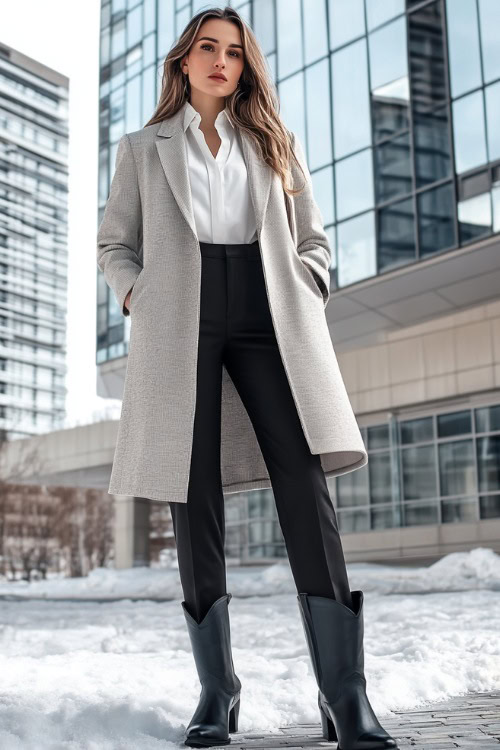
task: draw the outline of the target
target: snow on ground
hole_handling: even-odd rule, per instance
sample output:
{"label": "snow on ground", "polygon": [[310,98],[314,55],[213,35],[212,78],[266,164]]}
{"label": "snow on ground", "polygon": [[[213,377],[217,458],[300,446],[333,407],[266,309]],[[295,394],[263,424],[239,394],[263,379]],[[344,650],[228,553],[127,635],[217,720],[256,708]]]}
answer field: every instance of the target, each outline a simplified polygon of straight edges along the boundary
{"label": "snow on ground", "polygon": [[[97,570],[84,579],[68,579],[26,584],[0,584],[0,595],[17,597],[0,600],[0,747],[4,750],[143,750],[183,746],[183,733],[197,705],[200,689],[180,601],[182,597],[177,568],[163,569]],[[365,592],[365,669],[368,695],[381,722],[395,709],[411,708],[466,692],[500,689],[500,556],[485,547],[466,553],[452,553],[429,567],[405,567],[358,563],[347,564],[351,587]],[[274,732],[280,726],[300,722],[318,722],[317,691],[302,628],[293,580],[287,562],[263,568],[227,568],[227,590],[234,595],[229,605],[235,669],[242,682],[239,731]]]}

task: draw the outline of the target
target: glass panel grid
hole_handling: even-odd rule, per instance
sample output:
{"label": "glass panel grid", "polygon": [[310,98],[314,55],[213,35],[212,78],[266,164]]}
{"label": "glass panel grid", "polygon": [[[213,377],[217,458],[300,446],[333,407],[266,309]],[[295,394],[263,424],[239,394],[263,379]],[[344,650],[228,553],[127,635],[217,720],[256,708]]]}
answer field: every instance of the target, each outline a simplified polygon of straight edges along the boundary
{"label": "glass panel grid", "polygon": [[[376,129],[374,99],[383,109],[385,124],[399,124],[399,137],[409,137],[410,151],[406,175],[410,196],[407,204],[398,199],[396,187],[404,188],[404,181],[397,173],[385,181],[372,210],[376,227],[382,217],[395,222],[405,219],[405,226],[372,237],[346,231],[356,221],[339,212],[329,229],[340,237],[341,262],[336,283],[343,287],[373,275],[382,275],[400,265],[417,262],[438,252],[449,251],[500,229],[493,188],[482,204],[489,215],[479,223],[457,217],[455,182],[457,178],[452,146],[459,127],[462,140],[457,156],[459,172],[470,165],[490,160],[485,166],[491,179],[491,160],[496,158],[499,140],[494,127],[499,97],[500,57],[493,24],[500,12],[492,0],[462,0],[456,9],[453,0],[406,1],[388,0],[375,9],[360,0],[340,3],[335,0],[292,0],[258,0],[245,4],[270,61],[278,56],[282,70],[276,84],[300,72],[306,80],[304,90],[309,109],[302,131],[304,146],[317,149],[310,154],[312,170],[321,165],[312,128],[314,92],[308,85],[308,72],[313,76],[312,65],[322,61],[330,70],[331,94],[338,97],[350,74],[360,84],[357,106],[362,115],[347,130],[340,127],[345,120],[345,108],[331,101],[331,142],[338,156],[350,157],[367,147],[373,160],[372,143]],[[152,44],[156,39],[159,66],[174,38],[200,5],[187,2],[123,0],[115,5],[103,4],[100,33],[105,43],[101,62],[101,96],[113,89],[115,94],[134,77],[147,89],[143,92],[127,85],[125,100],[126,122],[116,121],[110,142],[122,133],[137,129],[151,114],[159,89],[144,71],[152,61],[145,38],[150,31]],[[407,84],[408,102],[407,123],[394,117],[395,94],[376,86],[389,76],[392,86],[399,70]],[[450,110],[464,107],[466,98],[481,99],[486,98],[473,122],[479,128],[480,138],[472,137],[465,126],[464,112],[452,119]],[[356,69],[343,69],[338,81],[333,81],[334,60],[351,49],[366,50]],[[395,41],[386,56],[376,55],[370,66],[368,48],[374,54],[377,42],[391,33]],[[369,267],[361,274],[358,255],[351,259],[349,243],[363,244],[362,256]],[[325,153],[324,168],[342,169],[331,153]],[[358,139],[351,149],[341,138],[351,133]],[[336,185],[334,200],[348,195]],[[100,148],[106,148],[108,139],[103,131],[100,137]],[[457,209],[475,208],[475,204],[462,202]],[[128,112],[137,112],[130,125]],[[398,132],[390,131],[386,137],[395,138]],[[290,13],[299,23],[290,24]],[[368,181],[377,180],[376,171]],[[344,227],[337,223],[344,216]]]}
{"label": "glass panel grid", "polygon": [[[336,512],[342,534],[408,525],[468,522],[500,517],[500,403],[480,407],[458,408],[410,418],[394,418],[390,429],[391,439],[387,445],[387,423],[372,424],[368,427],[364,437],[372,466],[363,485],[359,485],[355,501],[348,493],[352,483],[339,492],[342,477],[336,478],[337,498]],[[420,498],[411,497],[412,491],[405,487],[404,456],[406,451],[424,449],[435,470],[435,490],[427,483]],[[396,489],[392,489],[393,503],[385,503],[381,477],[388,485],[387,455],[390,451]],[[406,476],[408,481],[408,462]]]}

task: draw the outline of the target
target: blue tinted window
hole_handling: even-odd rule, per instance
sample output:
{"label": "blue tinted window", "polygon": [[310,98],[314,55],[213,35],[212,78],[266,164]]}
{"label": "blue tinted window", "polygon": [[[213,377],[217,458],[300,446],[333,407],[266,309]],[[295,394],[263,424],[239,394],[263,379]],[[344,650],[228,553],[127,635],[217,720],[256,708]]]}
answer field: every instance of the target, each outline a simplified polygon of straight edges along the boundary
{"label": "blue tinted window", "polygon": [[138,6],[127,14],[127,48],[130,49],[141,41],[143,36],[142,25],[142,6]]}
{"label": "blue tinted window", "polygon": [[404,12],[405,11],[404,0],[385,0],[382,2],[374,2],[369,0],[366,4],[367,20],[368,29],[372,29],[377,26]]}
{"label": "blue tinted window", "polygon": [[408,199],[391,205],[379,211],[378,220],[378,267],[380,272],[415,261],[416,257],[415,223],[413,199]]}
{"label": "blue tinted window", "polygon": [[410,139],[409,132],[379,145],[374,148],[375,162],[375,194],[377,203],[388,201],[389,199],[409,193],[412,189],[412,166],[410,150]]}
{"label": "blue tinted window", "polygon": [[500,2],[497,0],[479,0],[479,17],[482,52],[484,77],[484,81],[487,82],[500,77],[500,53],[499,40],[500,18]]}
{"label": "blue tinted window", "polygon": [[254,20],[253,27],[254,32],[263,50],[266,55],[273,51],[275,46],[274,3],[264,0],[254,0],[253,7]]}
{"label": "blue tinted window", "polygon": [[339,507],[344,507],[363,506],[368,504],[368,469],[366,465],[355,472],[351,472],[340,476],[337,481],[337,503]]}
{"label": "blue tinted window", "polygon": [[375,504],[390,503],[392,499],[391,470],[391,455],[389,451],[371,454],[368,465],[370,482],[370,497],[371,503]]}
{"label": "blue tinted window", "polygon": [[456,203],[455,199],[454,186],[450,183],[417,195],[418,230],[420,253],[422,257],[456,246],[457,242],[455,227],[455,211]]}
{"label": "blue tinted window", "polygon": [[408,37],[411,79],[412,104],[415,110],[426,110],[447,100],[446,71],[446,53],[445,26],[443,17],[441,0],[437,0],[420,8],[408,15]]}
{"label": "blue tinted window", "polygon": [[442,414],[437,416],[437,429],[438,437],[444,438],[467,434],[471,433],[472,429],[472,419],[470,410]]}
{"label": "blue tinted window", "polygon": [[277,0],[277,15],[278,71],[279,77],[283,78],[294,72],[303,66],[302,42],[302,30],[301,7],[300,0]]}
{"label": "blue tinted window", "polygon": [[434,444],[422,446],[415,446],[402,450],[403,490],[404,498],[409,500],[413,499],[430,498],[437,496],[437,477]]}
{"label": "blue tinted window", "polygon": [[479,491],[494,491],[500,489],[500,436],[496,436],[482,437],[477,439],[477,458],[479,477]]}
{"label": "blue tinted window", "polygon": [[110,94],[110,120],[109,137],[111,141],[117,140],[124,134],[125,114],[125,91],[124,87],[119,87]]}
{"label": "blue tinted window", "polygon": [[142,80],[142,115],[144,123],[152,117],[156,102],[156,66],[153,65],[143,71]]}
{"label": "blue tinted window", "polygon": [[390,447],[389,446],[390,441],[389,430],[389,424],[382,424],[368,427],[367,433],[368,435],[368,449],[370,450]]}
{"label": "blue tinted window", "polygon": [[414,130],[414,152],[417,188],[451,176],[452,171],[451,154],[451,147],[448,128],[449,119],[448,114],[448,106],[426,113],[415,112],[413,120]]}
{"label": "blue tinted window", "polygon": [[158,3],[158,27],[157,31],[158,37],[158,57],[165,57],[170,47],[174,40],[174,0],[161,0],[163,1]]}
{"label": "blue tinted window", "polygon": [[481,85],[482,81],[481,77],[480,54],[476,0],[447,0],[446,6],[451,93],[454,98]]}
{"label": "blue tinted window", "polygon": [[456,170],[459,174],[487,162],[486,141],[483,96],[483,91],[477,91],[452,103],[452,111]]}
{"label": "blue tinted window", "polygon": [[371,84],[372,91],[382,86],[408,75],[407,58],[406,25],[406,17],[401,18],[371,33],[368,37]]}
{"label": "blue tinted window", "polygon": [[330,89],[328,60],[326,58],[320,62],[306,69],[306,100],[307,104],[308,162],[311,171],[332,161],[331,131],[331,122]]}
{"label": "blue tinted window", "polygon": [[500,405],[495,406],[479,408],[475,410],[475,417],[476,431],[480,433],[500,431]]}
{"label": "blue tinted window", "polygon": [[335,53],[331,57],[334,151],[335,160],[371,144],[370,101],[369,94],[366,41],[363,39]]}
{"label": "blue tinted window", "polygon": [[363,0],[329,0],[330,40],[330,45],[332,49],[339,47],[357,38],[365,33],[365,25],[364,4]]}
{"label": "blue tinted window", "polygon": [[372,154],[371,149],[366,149],[335,164],[335,171],[337,216],[338,220],[359,213],[374,206],[373,183]]}
{"label": "blue tinted window", "polygon": [[328,53],[327,25],[326,18],[326,0],[303,0],[304,40],[305,66]]}
{"label": "blue tinted window", "polygon": [[484,496],[480,497],[480,518],[483,519],[497,518],[500,517],[500,495],[492,495],[488,496]]}
{"label": "blue tinted window", "polygon": [[157,26],[156,15],[156,0],[144,0],[144,35],[147,35],[148,33],[156,31]]}
{"label": "blue tinted window", "polygon": [[114,59],[125,52],[126,46],[126,30],[125,19],[122,19],[114,24],[111,31],[111,59]]}
{"label": "blue tinted window", "polygon": [[340,223],[337,228],[338,238],[338,283],[339,287],[347,285],[376,274],[375,227],[374,212],[372,211],[348,221]]}
{"label": "blue tinted window", "polygon": [[405,444],[428,441],[432,440],[434,437],[433,417],[425,417],[416,419],[403,421],[400,424],[401,443]]}
{"label": "blue tinted window", "polygon": [[500,81],[494,84],[489,86],[485,89],[486,118],[487,126],[488,152],[488,157],[489,161],[495,161],[500,159]]}
{"label": "blue tinted window", "polygon": [[143,40],[143,64],[145,68],[151,63],[155,62],[156,58],[156,34],[151,34]]}
{"label": "blue tinted window", "polygon": [[306,153],[305,113],[304,94],[304,74],[301,72],[283,81],[279,85],[280,111],[280,115],[288,128],[296,133]]}
{"label": "blue tinted window", "polygon": [[409,100],[408,77],[402,77],[380,88],[376,92],[372,92],[371,100],[372,104],[373,138],[374,144],[384,140],[394,134],[409,128]]}
{"label": "blue tinted window", "polygon": [[325,168],[317,171],[312,174],[313,190],[316,201],[320,209],[323,219],[324,224],[327,225],[331,223],[335,220],[334,213],[333,186],[333,168],[329,166]]}
{"label": "blue tinted window", "polygon": [[459,227],[459,236],[460,244],[489,235],[492,230],[492,217],[491,196],[490,191],[459,202],[457,208]]}
{"label": "blue tinted window", "polygon": [[141,76],[137,75],[127,83],[126,90],[126,119],[124,131],[127,132],[132,132],[141,128],[144,123],[141,122],[141,112],[138,103],[140,101],[141,93]]}

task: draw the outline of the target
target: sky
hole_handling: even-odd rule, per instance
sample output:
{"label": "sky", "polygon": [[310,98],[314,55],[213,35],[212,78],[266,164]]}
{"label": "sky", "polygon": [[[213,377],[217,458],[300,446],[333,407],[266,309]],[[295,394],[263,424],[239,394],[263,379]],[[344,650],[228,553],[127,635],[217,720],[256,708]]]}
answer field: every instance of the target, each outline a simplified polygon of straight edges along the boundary
{"label": "sky", "polygon": [[98,226],[97,199],[98,159],[98,102],[100,7],[100,0],[3,0],[0,4],[0,41],[62,74],[69,78],[69,184],[67,354],[67,427],[91,423],[109,413],[118,418],[120,401],[97,398],[95,357],[96,331],[96,238]]}

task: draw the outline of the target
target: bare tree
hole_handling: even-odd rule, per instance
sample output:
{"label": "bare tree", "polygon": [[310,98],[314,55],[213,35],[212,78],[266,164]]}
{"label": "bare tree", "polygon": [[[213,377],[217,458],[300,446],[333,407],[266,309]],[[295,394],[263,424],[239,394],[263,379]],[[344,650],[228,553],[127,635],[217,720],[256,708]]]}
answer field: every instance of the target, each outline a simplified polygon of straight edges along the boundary
{"label": "bare tree", "polygon": [[[21,483],[24,476],[32,478],[43,474],[42,461],[38,445],[28,448],[20,447],[16,466],[12,466],[12,458],[9,453],[9,478],[0,477],[0,574],[15,580],[19,572],[24,579],[30,582],[35,571],[45,579],[49,570],[59,572],[63,569],[68,576],[85,576],[94,567],[108,565],[113,556],[113,535],[114,503],[107,491],[88,488],[59,486],[43,486]],[[7,435],[5,430],[0,430],[0,465],[6,466],[6,461],[2,461],[2,452],[6,450]]]}

